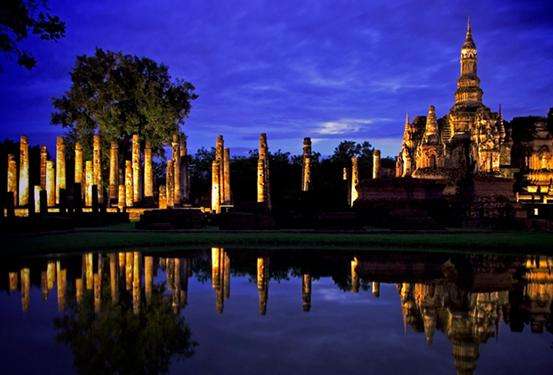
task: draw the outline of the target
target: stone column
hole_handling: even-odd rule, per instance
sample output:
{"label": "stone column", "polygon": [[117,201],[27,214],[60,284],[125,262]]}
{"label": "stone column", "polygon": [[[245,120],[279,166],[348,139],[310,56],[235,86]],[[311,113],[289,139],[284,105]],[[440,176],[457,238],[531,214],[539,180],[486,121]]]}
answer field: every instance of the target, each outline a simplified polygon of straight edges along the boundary
{"label": "stone column", "polygon": [[14,201],[13,203],[15,207],[18,201],[17,196],[17,192],[18,188],[17,183],[17,163],[14,154],[8,154],[7,171],[7,192],[13,192]]}
{"label": "stone column", "polygon": [[120,184],[119,186],[118,184],[118,193],[117,202],[119,210],[123,212],[126,207],[126,188],[124,184]]}
{"label": "stone column", "polygon": [[46,183],[47,199],[47,203],[48,207],[54,207],[56,203],[56,180],[55,175],[54,162],[48,159],[46,170]]}
{"label": "stone column", "polygon": [[152,160],[152,151],[151,142],[148,140],[145,141],[144,158],[144,197],[148,199],[153,199],[154,185],[153,167]]}
{"label": "stone column", "polygon": [[139,204],[141,200],[141,193],[140,186],[141,182],[140,163],[140,139],[138,134],[133,134],[132,139],[132,175],[133,197],[133,204]]}
{"label": "stone column", "polygon": [[216,139],[215,154],[215,159],[218,163],[219,167],[218,179],[219,193],[219,205],[224,201],[224,187],[223,183],[224,179],[224,139],[222,135],[218,135]]}
{"label": "stone column", "polygon": [[74,182],[76,183],[80,183],[81,185],[81,191],[84,192],[83,175],[83,151],[82,146],[80,142],[76,142],[75,146],[75,150],[74,157],[75,157],[74,164]]}
{"label": "stone column", "polygon": [[379,179],[381,176],[381,154],[380,150],[374,150],[373,153],[373,162],[372,175],[373,179]]}
{"label": "stone column", "polygon": [[230,148],[224,148],[223,163],[224,174],[223,183],[223,190],[224,192],[223,203],[228,205],[232,203],[231,186],[230,162]]}
{"label": "stone column", "polygon": [[40,185],[45,191],[46,187],[46,163],[48,159],[48,155],[47,148],[45,145],[41,145],[40,148]]}
{"label": "stone column", "polygon": [[174,134],[172,138],[172,156],[174,172],[173,175],[174,179],[173,188],[174,189],[173,196],[174,204],[179,205],[181,201],[181,168],[180,164],[181,160],[179,147],[180,148],[179,138],[178,134]]}
{"label": "stone column", "polygon": [[164,185],[160,185],[162,186],[159,186],[158,208],[161,209],[167,209],[167,205],[166,186]]}
{"label": "stone column", "polygon": [[125,163],[125,184],[126,204],[125,202],[126,207],[132,207],[133,205],[134,191],[133,184],[134,180],[133,175],[132,161],[130,160],[126,160]]}
{"label": "stone column", "polygon": [[56,167],[55,196],[55,200],[56,204],[60,204],[60,189],[66,189],[66,176],[65,153],[65,145],[64,140],[62,136],[58,136],[56,139]]}
{"label": "stone column", "polygon": [[310,190],[311,180],[311,157],[312,153],[311,140],[309,137],[305,137],[303,142],[303,146],[302,169],[302,191],[306,192]]}
{"label": "stone column", "polygon": [[257,199],[258,203],[262,203],[266,205],[267,208],[271,209],[270,190],[269,166],[268,155],[267,137],[265,133],[261,133],[259,139],[259,148],[258,152],[259,156],[258,160],[257,189]]}
{"label": "stone column", "polygon": [[102,176],[101,153],[101,137],[98,133],[93,136],[93,184],[97,186],[98,192],[98,197],[99,203],[102,203],[104,198],[103,195],[103,180]]}
{"label": "stone column", "polygon": [[169,208],[173,208],[174,206],[174,164],[173,160],[168,160],[166,166],[166,193],[167,207]]}
{"label": "stone column", "polygon": [[93,161],[87,160],[85,163],[85,206],[90,207],[92,204],[92,187],[94,184]]}
{"label": "stone column", "polygon": [[25,136],[21,136],[20,139],[19,169],[19,191],[18,198],[20,206],[25,206],[29,204],[29,151],[28,138]]}
{"label": "stone column", "polygon": [[109,173],[109,202],[115,202],[118,197],[118,187],[119,183],[118,181],[119,173],[118,169],[119,163],[118,153],[119,155],[118,144],[116,141],[112,141],[110,145],[110,150]]}
{"label": "stone column", "polygon": [[212,172],[211,174],[212,178],[211,201],[211,208],[212,212],[217,213],[217,214],[221,212],[220,201],[220,186],[219,182],[220,172],[220,166],[218,160],[212,160]]}
{"label": "stone column", "polygon": [[350,206],[354,207],[353,206],[355,201],[358,199],[359,193],[358,189],[359,185],[358,159],[357,157],[352,157],[351,162],[352,162],[351,181],[351,185]]}
{"label": "stone column", "polygon": [[179,146],[181,174],[180,173],[181,179],[181,197],[184,202],[189,202],[190,198],[190,183],[188,171],[187,152],[187,139],[185,134],[181,133],[179,140]]}

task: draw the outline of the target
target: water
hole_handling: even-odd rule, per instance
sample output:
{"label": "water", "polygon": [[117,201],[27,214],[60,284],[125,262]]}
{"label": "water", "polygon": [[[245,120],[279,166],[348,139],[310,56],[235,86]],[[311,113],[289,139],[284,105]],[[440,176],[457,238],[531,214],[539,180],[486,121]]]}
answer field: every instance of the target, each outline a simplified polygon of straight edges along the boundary
{"label": "water", "polygon": [[243,373],[313,373],[384,374],[413,373],[452,374],[456,373],[549,374],[553,372],[552,302],[553,298],[553,258],[541,256],[512,256],[334,251],[260,251],[215,248],[162,254],[145,252],[89,253],[42,257],[25,257],[3,260],[0,270],[0,351],[3,357],[3,373],[154,373],[158,372],[216,374]]}

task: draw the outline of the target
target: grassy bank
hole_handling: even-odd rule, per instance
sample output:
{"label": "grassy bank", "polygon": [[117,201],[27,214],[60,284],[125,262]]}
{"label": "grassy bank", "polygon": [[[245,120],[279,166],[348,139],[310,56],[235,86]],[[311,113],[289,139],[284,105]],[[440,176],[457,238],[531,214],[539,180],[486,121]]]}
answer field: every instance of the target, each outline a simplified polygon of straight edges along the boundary
{"label": "grassy bank", "polygon": [[553,235],[544,233],[510,232],[414,232],[408,233],[398,232],[330,233],[282,231],[247,231],[229,232],[213,230],[197,231],[145,231],[135,230],[127,225],[90,229],[83,229],[67,232],[36,235],[5,235],[2,254],[56,253],[81,251],[147,248],[202,248],[214,246],[225,246],[237,248],[294,248],[331,249],[344,248],[367,249],[409,249],[424,250],[485,251],[497,253],[553,253]]}

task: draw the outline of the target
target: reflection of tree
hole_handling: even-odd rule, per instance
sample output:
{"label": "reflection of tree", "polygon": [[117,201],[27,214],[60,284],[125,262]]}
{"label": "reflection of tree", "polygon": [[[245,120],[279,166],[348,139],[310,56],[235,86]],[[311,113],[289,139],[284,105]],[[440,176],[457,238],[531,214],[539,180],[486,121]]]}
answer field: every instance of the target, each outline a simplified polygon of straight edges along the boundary
{"label": "reflection of tree", "polygon": [[92,296],[90,292],[86,293],[83,303],[78,305],[71,305],[64,317],[54,319],[54,325],[58,331],[57,339],[70,347],[74,355],[74,366],[79,373],[91,374],[102,373],[138,374],[167,373],[172,357],[187,358],[193,355],[196,343],[191,340],[191,331],[184,318],[172,312],[170,301],[163,294],[163,287],[153,289],[151,304],[142,307],[139,313],[134,314],[130,303],[115,304],[103,302],[101,311],[95,315],[92,305]]}

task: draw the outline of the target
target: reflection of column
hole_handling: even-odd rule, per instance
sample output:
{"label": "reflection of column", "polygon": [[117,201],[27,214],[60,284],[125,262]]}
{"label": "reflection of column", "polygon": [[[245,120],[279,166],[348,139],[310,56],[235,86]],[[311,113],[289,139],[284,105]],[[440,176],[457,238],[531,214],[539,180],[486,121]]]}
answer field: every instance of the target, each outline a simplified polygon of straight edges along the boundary
{"label": "reflection of column", "polygon": [[144,259],[144,269],[145,277],[144,275],[145,285],[145,293],[146,303],[150,306],[152,298],[153,275],[153,257],[151,256],[145,256]]}
{"label": "reflection of column", "polygon": [[88,290],[92,290],[93,288],[93,254],[91,253],[87,253],[83,255],[85,259],[85,268],[86,288]]}
{"label": "reflection of column", "polygon": [[47,160],[46,174],[47,206],[50,207],[54,207],[56,203],[56,182],[54,164],[52,160]]}
{"label": "reflection of column", "polygon": [[259,297],[259,312],[261,315],[265,315],[267,306],[268,294],[268,258],[264,257],[257,257],[257,285]]}
{"label": "reflection of column", "polygon": [[185,258],[182,261],[182,268],[183,272],[182,281],[182,294],[181,299],[182,305],[183,307],[187,305],[188,287],[188,281],[190,272],[190,268],[189,259]]}
{"label": "reflection of column", "polygon": [[211,208],[212,212],[217,213],[221,213],[220,190],[221,187],[219,183],[220,167],[220,163],[216,160],[212,161],[211,175],[212,179],[211,200]]}
{"label": "reflection of column", "polygon": [[153,172],[152,151],[151,142],[148,140],[145,141],[144,156],[144,197],[147,198],[152,199],[154,190],[153,191],[154,179]]}
{"label": "reflection of column", "polygon": [[312,284],[311,275],[305,272],[302,276],[302,305],[303,311],[307,312],[310,311],[311,305],[311,286]]}
{"label": "reflection of column", "polygon": [[17,164],[15,156],[12,154],[8,154],[8,158],[7,187],[7,192],[13,192],[14,196],[13,195],[14,201],[14,206],[16,206],[18,202],[17,193],[18,186],[17,181]]}
{"label": "reflection of column", "polygon": [[75,281],[76,300],[77,304],[78,304],[82,303],[83,297],[83,279],[81,278],[76,278]]}
{"label": "reflection of column", "polygon": [[137,315],[140,311],[141,296],[140,281],[140,277],[141,271],[140,266],[141,254],[138,252],[134,252],[133,257],[133,268],[132,289],[133,311]]}
{"label": "reflection of column", "polygon": [[351,287],[352,292],[356,293],[359,292],[359,281],[358,268],[359,262],[357,258],[355,256],[351,262]]}
{"label": "reflection of column", "polygon": [[181,204],[181,169],[180,165],[181,161],[179,147],[180,149],[179,138],[178,134],[174,134],[172,138],[172,154],[173,166],[174,170],[173,175],[174,180],[173,187],[173,198],[175,206]]}
{"label": "reflection of column", "polygon": [[223,272],[223,290],[225,299],[231,298],[230,297],[230,258],[227,252],[223,250],[223,259],[224,263]]}
{"label": "reflection of column", "polygon": [[41,274],[41,285],[40,283],[41,289],[41,293],[42,299],[46,301],[48,296],[48,292],[47,279],[47,275],[46,271],[42,271]]}
{"label": "reflection of column", "polygon": [[40,148],[40,159],[39,163],[40,177],[40,184],[41,188],[45,190],[46,188],[46,163],[48,159],[48,155],[47,148],[45,145],[41,145]]}
{"label": "reflection of column", "polygon": [[101,152],[101,136],[98,134],[94,134],[93,139],[93,184],[97,186],[98,192],[98,202],[103,204],[103,180],[102,175]]}
{"label": "reflection of column", "polygon": [[358,159],[357,157],[351,157],[352,169],[351,184],[350,205],[353,207],[355,201],[358,199],[359,193],[358,189],[359,185]]}
{"label": "reflection of column", "polygon": [[132,207],[133,205],[133,198],[134,194],[133,185],[133,176],[132,161],[126,159],[125,164],[125,187],[126,201],[125,203],[126,207]]}
{"label": "reflection of column", "polygon": [[101,275],[97,273],[94,273],[93,277],[94,289],[93,293],[94,295],[94,309],[95,313],[99,313],[100,312],[102,303],[101,298]]}
{"label": "reflection of column", "polygon": [[380,282],[372,282],[372,293],[374,296],[378,298],[380,295]]}
{"label": "reflection of column", "polygon": [[10,292],[13,292],[17,290],[18,284],[18,273],[16,272],[9,272],[9,288]]}
{"label": "reflection of column", "polygon": [[110,145],[109,175],[109,201],[115,201],[118,197],[118,187],[119,183],[118,180],[119,174],[118,167],[119,163],[118,156],[119,151],[118,149],[118,145],[116,141],[112,141]]}
{"label": "reflection of column", "polygon": [[140,139],[138,134],[133,134],[132,137],[132,172],[133,196],[133,204],[138,204],[141,199],[140,182],[141,184],[140,161]]}
{"label": "reflection of column", "polygon": [[221,272],[223,264],[223,259],[222,255],[223,249],[215,247],[211,251],[211,272],[212,286],[215,291],[216,295],[216,311],[221,314],[223,310],[223,293]]}
{"label": "reflection of column", "polygon": [[22,268],[20,272],[21,274],[21,294],[22,308],[24,312],[28,311],[29,310],[30,300],[30,269],[28,268]]}
{"label": "reflection of column", "polygon": [[60,312],[65,310],[66,300],[66,286],[67,278],[66,280],[67,270],[61,268],[61,262],[57,260],[56,264],[57,272],[56,270],[57,278],[57,295],[58,309]]}
{"label": "reflection of column", "polygon": [[47,286],[49,290],[53,289],[55,282],[56,275],[55,262],[50,260],[47,264]]}
{"label": "reflection of column", "polygon": [[166,167],[166,195],[167,207],[169,208],[173,208],[174,206],[174,164],[173,160],[167,160]]}
{"label": "reflection of column", "polygon": [[134,261],[132,252],[127,252],[126,255],[126,259],[125,264],[126,262],[125,268],[126,266],[125,273],[125,284],[126,290],[130,291],[132,286],[133,271],[133,267]]}
{"label": "reflection of column", "polygon": [[113,253],[108,255],[109,259],[110,271],[110,280],[111,298],[113,303],[116,304],[119,302],[119,287],[117,263],[118,259],[117,258],[117,254]]}
{"label": "reflection of column", "polygon": [[92,203],[92,187],[94,184],[94,176],[93,165],[92,161],[88,160],[85,163],[85,206],[91,207]]}
{"label": "reflection of column", "polygon": [[29,201],[29,151],[28,138],[25,136],[21,136],[20,139],[19,169],[19,205],[24,206],[28,205]]}
{"label": "reflection of column", "polygon": [[174,266],[173,270],[174,274],[174,285],[172,299],[172,305],[174,313],[178,313],[181,307],[181,299],[180,301],[181,293],[181,265],[180,258],[174,258]]}

